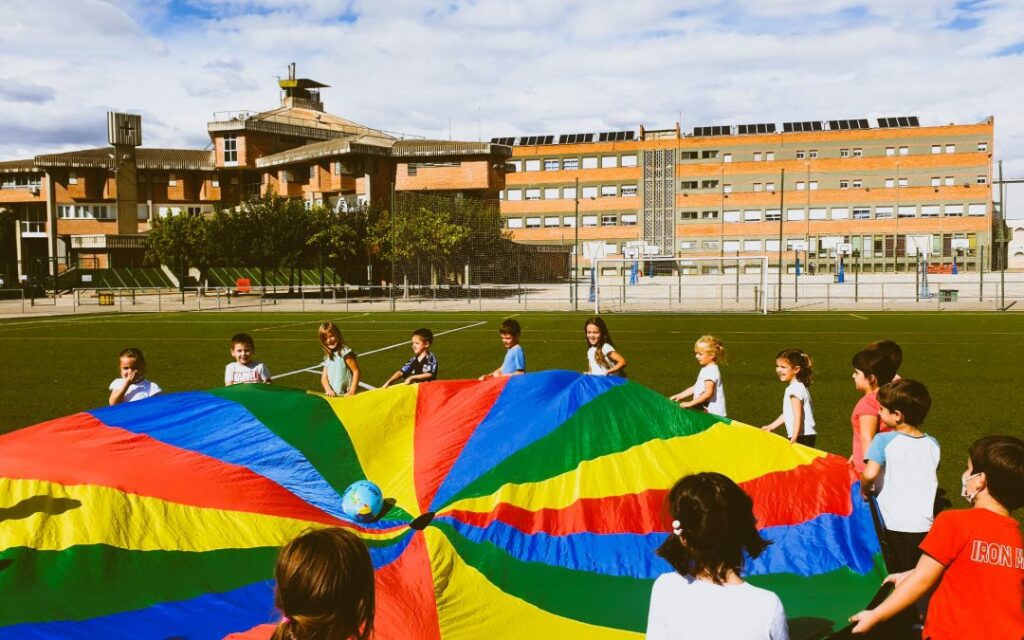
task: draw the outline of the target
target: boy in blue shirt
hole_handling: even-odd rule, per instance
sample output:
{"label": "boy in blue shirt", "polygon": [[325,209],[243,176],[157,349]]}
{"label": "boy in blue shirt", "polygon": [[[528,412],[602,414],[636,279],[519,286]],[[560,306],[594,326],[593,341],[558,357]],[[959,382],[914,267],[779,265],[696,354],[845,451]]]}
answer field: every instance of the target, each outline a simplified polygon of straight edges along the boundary
{"label": "boy in blue shirt", "polygon": [[499,331],[503,344],[507,351],[502,366],[490,373],[483,375],[478,379],[483,380],[488,377],[503,377],[524,374],[526,370],[525,355],[522,347],[519,343],[521,332],[520,324],[515,319],[507,319],[502,322]]}

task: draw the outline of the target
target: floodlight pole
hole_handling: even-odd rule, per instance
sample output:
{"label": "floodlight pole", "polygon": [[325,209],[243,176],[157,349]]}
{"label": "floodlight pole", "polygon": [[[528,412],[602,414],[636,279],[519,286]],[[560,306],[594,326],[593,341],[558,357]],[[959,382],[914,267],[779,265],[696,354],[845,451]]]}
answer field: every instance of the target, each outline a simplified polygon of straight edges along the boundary
{"label": "floodlight pole", "polygon": [[780,204],[779,231],[777,289],[777,311],[782,311],[782,280],[783,276],[782,272],[783,268],[783,222],[785,214],[784,202],[785,182],[785,168],[782,168],[780,179]]}
{"label": "floodlight pole", "polygon": [[578,279],[579,271],[578,267],[579,253],[579,179],[577,176],[575,180],[574,201],[574,237],[573,260],[573,310],[578,312],[578,301],[579,297],[578,288]]}
{"label": "floodlight pole", "polygon": [[1005,299],[1005,274],[1008,262],[1008,255],[1005,234],[1005,223],[1007,211],[1006,204],[1006,189],[1003,180],[1003,161],[999,160],[1000,201],[999,238],[1000,249],[999,254],[1000,258],[999,262],[1000,274],[1000,310],[1006,310]]}

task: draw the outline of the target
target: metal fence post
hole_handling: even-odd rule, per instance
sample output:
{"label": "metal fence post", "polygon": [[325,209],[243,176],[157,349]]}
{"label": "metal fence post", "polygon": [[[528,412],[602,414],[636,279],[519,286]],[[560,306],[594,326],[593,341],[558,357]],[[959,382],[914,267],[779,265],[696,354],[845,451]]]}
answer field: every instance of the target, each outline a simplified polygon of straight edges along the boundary
{"label": "metal fence post", "polygon": [[979,302],[983,302],[984,273],[984,249],[983,245],[980,249],[980,257],[978,263],[977,263],[979,275]]}
{"label": "metal fence post", "polygon": [[881,283],[881,310],[884,311],[885,309],[885,285],[884,281],[882,282]]}

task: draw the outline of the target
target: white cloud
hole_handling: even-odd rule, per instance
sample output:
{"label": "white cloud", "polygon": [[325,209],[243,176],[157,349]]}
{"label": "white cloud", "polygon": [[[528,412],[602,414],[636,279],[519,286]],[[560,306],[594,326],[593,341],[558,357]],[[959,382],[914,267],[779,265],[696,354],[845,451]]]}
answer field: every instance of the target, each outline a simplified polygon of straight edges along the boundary
{"label": "white cloud", "polygon": [[[993,55],[1022,41],[1024,5],[1007,1],[907,0],[730,1],[721,3],[608,0],[601,2],[463,0],[442,4],[420,0],[115,0],[41,1],[0,5],[0,51],[7,76],[40,89],[34,102],[15,103],[0,93],[6,135],[0,138],[0,159],[81,145],[82,127],[94,121],[98,139],[104,138],[103,110],[114,109],[142,112],[146,146],[206,145],[205,125],[218,110],[270,108],[277,104],[276,78],[295,60],[299,74],[332,85],[321,94],[329,111],[369,125],[431,137],[447,137],[450,117],[455,138],[508,135],[673,126],[681,110],[684,129],[705,124],[920,115],[924,124],[967,123],[996,115],[996,159],[1005,158],[1007,175],[1024,176],[1024,90],[1016,80],[1024,71],[1024,55]],[[76,131],[66,140],[39,132],[41,127],[53,132]]]}

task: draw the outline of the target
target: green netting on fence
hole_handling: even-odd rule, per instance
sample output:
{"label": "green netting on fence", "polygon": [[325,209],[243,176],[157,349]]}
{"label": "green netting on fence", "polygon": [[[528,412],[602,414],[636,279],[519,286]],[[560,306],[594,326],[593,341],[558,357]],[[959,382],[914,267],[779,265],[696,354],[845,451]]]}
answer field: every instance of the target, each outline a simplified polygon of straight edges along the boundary
{"label": "green netting on fence", "polygon": [[[212,287],[221,287],[236,288],[240,279],[249,279],[250,286],[285,287],[302,285],[306,287],[317,286],[321,285],[321,277],[319,269],[303,269],[301,273],[298,269],[262,270],[258,267],[212,267],[207,274],[207,284]],[[325,285],[330,286],[336,283],[335,274],[329,269],[325,269],[323,276]]]}
{"label": "green netting on fence", "polygon": [[69,290],[75,288],[173,288],[177,286],[162,269],[154,267],[91,269],[73,268],[59,274],[57,278],[57,290]]}

